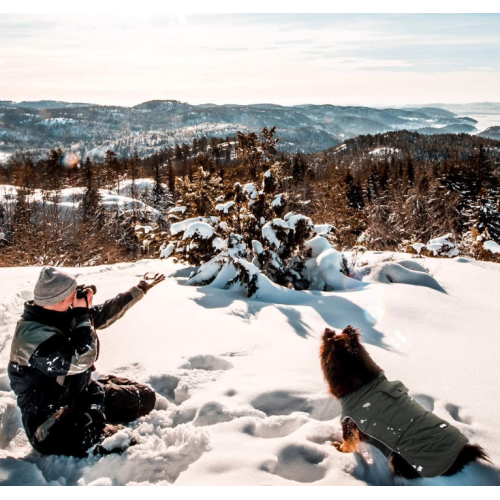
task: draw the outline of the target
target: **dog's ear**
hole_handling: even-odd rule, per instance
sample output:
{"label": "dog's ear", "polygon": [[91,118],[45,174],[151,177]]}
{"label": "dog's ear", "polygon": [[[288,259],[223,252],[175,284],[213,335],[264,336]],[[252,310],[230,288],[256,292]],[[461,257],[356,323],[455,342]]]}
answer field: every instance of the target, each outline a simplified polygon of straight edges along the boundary
{"label": "dog's ear", "polygon": [[328,328],[326,328],[323,335],[323,339],[324,341],[331,340],[336,337],[336,333],[335,331]]}
{"label": "dog's ear", "polygon": [[342,333],[345,337],[346,341],[346,344],[352,349],[350,350],[354,349],[360,345],[360,339],[361,333],[359,329],[354,327],[350,325],[348,325],[343,331]]}

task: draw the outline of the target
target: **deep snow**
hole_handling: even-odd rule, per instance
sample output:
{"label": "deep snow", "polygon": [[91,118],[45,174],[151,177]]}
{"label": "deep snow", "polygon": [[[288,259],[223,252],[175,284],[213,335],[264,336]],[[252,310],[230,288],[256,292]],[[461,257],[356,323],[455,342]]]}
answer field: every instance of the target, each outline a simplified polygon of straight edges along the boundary
{"label": "deep snow", "polygon": [[[476,463],[454,477],[407,481],[391,477],[385,458],[374,448],[362,445],[361,454],[341,454],[328,442],[340,438],[340,405],[329,396],[318,363],[319,340],[325,326],[341,329],[350,323],[362,329],[366,346],[390,380],[401,379],[418,401],[461,429],[471,441],[482,445],[496,464],[500,463],[500,444],[498,386],[499,375],[500,265],[463,259],[411,259],[407,254],[395,257],[399,267],[380,264],[387,255],[369,251],[362,257],[374,264],[362,286],[343,292],[299,292],[276,286],[263,286],[255,299],[247,299],[240,290],[185,286],[191,270],[167,261],[155,260],[71,270],[82,281],[98,285],[97,303],[137,283],[145,272],[155,270],[167,273],[168,279],[153,290],[120,321],[100,333],[101,351],[96,377],[111,372],[151,384],[160,395],[156,410],[106,442],[105,446],[126,445],[133,436],[140,442],[118,455],[86,458],[44,457],[31,450],[21,426],[20,417],[6,373],[11,337],[24,300],[29,299],[40,268],[0,268],[0,484],[125,484],[148,483],[185,485],[280,484],[348,485],[355,484],[500,484],[500,469]],[[418,280],[418,285],[386,282],[428,268],[443,290],[436,289],[433,279]]]}

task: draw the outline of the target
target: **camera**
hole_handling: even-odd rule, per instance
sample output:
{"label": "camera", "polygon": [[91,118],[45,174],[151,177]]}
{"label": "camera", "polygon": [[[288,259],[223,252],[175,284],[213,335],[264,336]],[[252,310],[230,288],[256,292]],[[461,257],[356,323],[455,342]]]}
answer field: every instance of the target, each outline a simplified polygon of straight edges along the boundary
{"label": "camera", "polygon": [[92,290],[94,296],[97,292],[97,290],[95,285],[79,285],[76,290],[77,294],[76,295],[77,299],[82,299],[86,297],[88,292],[88,290]]}

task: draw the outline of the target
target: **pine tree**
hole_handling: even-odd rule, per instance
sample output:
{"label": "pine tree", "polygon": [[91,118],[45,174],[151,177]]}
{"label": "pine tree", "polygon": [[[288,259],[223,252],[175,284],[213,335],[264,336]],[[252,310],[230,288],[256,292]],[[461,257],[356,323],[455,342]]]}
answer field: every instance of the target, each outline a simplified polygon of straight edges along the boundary
{"label": "pine tree", "polygon": [[175,198],[176,194],[176,181],[175,170],[171,159],[169,156],[168,161],[168,184],[169,190],[173,197]]}

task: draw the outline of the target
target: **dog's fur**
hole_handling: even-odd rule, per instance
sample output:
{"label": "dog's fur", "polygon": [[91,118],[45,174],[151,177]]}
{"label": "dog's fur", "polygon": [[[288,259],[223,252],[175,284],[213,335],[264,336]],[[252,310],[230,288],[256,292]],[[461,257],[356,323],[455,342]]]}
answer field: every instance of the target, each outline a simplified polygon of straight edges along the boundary
{"label": "dog's fur", "polygon": [[[327,328],[324,332],[320,355],[322,370],[332,395],[336,398],[341,398],[371,381],[383,371],[372,359],[360,341],[360,331],[352,326],[348,326],[339,334]],[[332,442],[336,449],[344,453],[356,452],[360,442],[368,441],[369,437],[361,431],[353,420],[347,418],[342,422],[343,442]],[[453,464],[443,475],[449,476],[458,473],[468,464],[480,459],[490,461],[481,446],[467,444],[462,449]],[[389,465],[394,474],[410,479],[421,477],[410,464],[400,455],[393,453],[389,459]]]}

